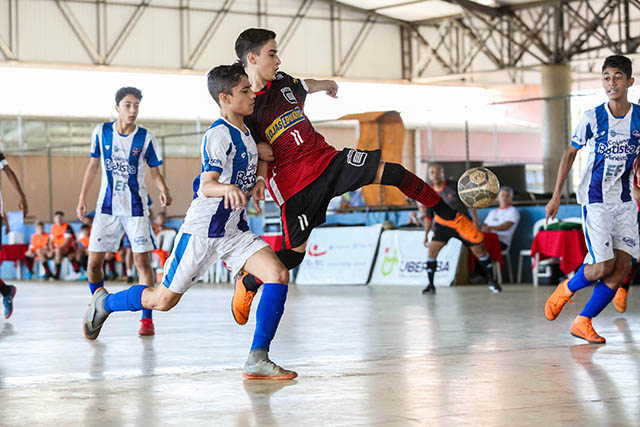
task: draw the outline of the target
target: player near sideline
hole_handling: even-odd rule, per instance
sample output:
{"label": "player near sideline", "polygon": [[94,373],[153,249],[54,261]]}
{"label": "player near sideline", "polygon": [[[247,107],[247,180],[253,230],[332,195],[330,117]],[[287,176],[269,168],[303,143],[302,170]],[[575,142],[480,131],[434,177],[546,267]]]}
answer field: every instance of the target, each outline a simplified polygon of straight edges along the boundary
{"label": "player near sideline", "polygon": [[[437,265],[437,256],[441,250],[451,238],[458,238],[468,247],[478,259],[483,275],[489,285],[489,289],[495,293],[501,292],[502,288],[494,279],[493,264],[483,243],[472,243],[460,236],[457,231],[445,225],[433,221],[434,213],[434,207],[429,207],[426,212],[424,228],[425,232],[425,244],[428,248],[427,269],[428,285],[423,289],[422,294],[436,293],[434,281]],[[455,188],[446,183],[443,166],[434,163],[428,167],[428,178],[433,188],[440,196],[442,200],[454,210],[464,215],[468,215],[469,210],[461,201]],[[477,214],[475,209],[471,209],[474,224],[477,224]],[[432,241],[428,242],[428,235],[433,226],[433,233]]]}
{"label": "player near sideline", "polygon": [[[125,232],[131,242],[135,263],[140,275],[140,282],[152,286],[154,282],[150,261],[150,253],[155,247],[155,238],[151,226],[147,201],[148,195],[145,183],[145,163],[149,168],[152,180],[160,192],[159,199],[162,206],[169,206],[173,200],[159,168],[162,164],[162,158],[152,133],[136,125],[142,93],[139,89],[132,87],[123,87],[117,91],[115,98],[118,116],[117,121],[99,124],[95,127],[91,139],[90,160],[85,173],[76,212],[79,219],[86,221],[87,207],[86,200],[87,194],[96,177],[99,167],[102,169],[102,180],[90,236],[87,274],[91,294],[104,286],[103,267],[106,253],[118,251],[121,240]],[[144,310],[139,335],[153,335],[155,331],[150,310]]]}
{"label": "player near sideline", "polygon": [[[255,187],[258,165],[258,149],[242,118],[253,112],[255,96],[242,66],[237,64],[217,66],[207,74],[209,92],[220,108],[221,118],[214,122],[204,135],[201,147],[201,172],[193,182],[194,196],[176,239],[172,253],[165,264],[162,285],[155,288],[137,285],[115,294],[108,294],[102,287],[94,295],[84,320],[84,334],[89,339],[97,338],[103,323],[111,312],[118,311],[149,309],[167,311],[174,307],[202,273],[218,260],[223,260],[234,274],[242,269],[265,279],[264,289],[257,311],[256,327],[250,353],[244,366],[243,377],[250,379],[294,379],[297,373],[281,368],[269,359],[268,352],[284,309],[288,286],[289,274],[268,244],[249,230],[246,218],[247,197],[252,191],[264,193],[264,182],[258,182],[259,186]],[[254,198],[257,211],[259,206]]]}
{"label": "player near sideline", "polygon": [[[340,152],[326,142],[323,136],[317,132],[304,113],[306,94],[323,91],[332,97],[337,97],[338,86],[333,80],[299,80],[279,71],[280,61],[277,53],[276,34],[271,30],[251,28],[241,32],[235,43],[236,55],[244,66],[256,96],[255,112],[245,120],[257,141],[268,142],[273,150],[274,160],[269,163],[267,176],[269,191],[281,209],[284,249],[277,252],[278,257],[288,269],[296,268],[303,260],[307,241],[313,228],[324,222],[326,209],[331,198],[370,184],[394,185],[408,197],[434,209],[437,214],[436,221],[454,229],[468,241],[480,244],[484,236],[467,217],[458,213],[445,204],[430,186],[399,164],[382,162],[380,150],[365,151],[346,149]],[[240,275],[236,281],[236,288],[232,304],[234,319],[241,324],[247,323],[251,302],[261,282],[251,275]]]}
{"label": "player near sideline", "polygon": [[606,339],[598,334],[592,326],[592,320],[611,302],[622,280],[630,269],[631,257],[638,254],[638,239],[637,206],[632,197],[632,189],[634,185],[634,164],[637,159],[640,134],[640,106],[630,103],[627,98],[628,89],[634,84],[631,60],[618,54],[606,58],[602,67],[602,84],[609,101],[585,112],[561,160],[553,196],[546,206],[546,218],[554,218],[558,211],[562,188],[579,149],[587,148],[589,156],[577,192],[578,203],[582,206],[583,225],[588,252],[585,262],[572,278],[561,282],[545,304],[545,317],[549,320],[554,320],[576,291],[595,284],[593,293],[583,310],[572,323],[570,333],[591,343],[605,343]]}
{"label": "player near sideline", "polygon": [[[28,210],[28,206],[26,198],[19,181],[9,164],[6,158],[2,152],[0,152],[0,169],[4,171],[12,185],[18,194],[18,207],[23,213],[23,217],[26,217]],[[4,308],[4,315],[5,319],[10,318],[13,312],[13,300],[16,294],[16,287],[13,285],[7,285],[0,277],[0,295],[2,295]],[[0,227],[4,219],[8,228],[8,224],[4,210],[4,206],[1,191],[0,192]],[[1,234],[0,234],[0,251],[2,247]]]}

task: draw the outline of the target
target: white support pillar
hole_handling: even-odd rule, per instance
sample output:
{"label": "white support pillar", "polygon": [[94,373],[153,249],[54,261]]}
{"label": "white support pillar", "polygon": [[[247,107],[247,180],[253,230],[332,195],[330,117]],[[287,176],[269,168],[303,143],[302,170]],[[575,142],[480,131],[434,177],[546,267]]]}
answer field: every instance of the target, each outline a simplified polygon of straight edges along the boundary
{"label": "white support pillar", "polygon": [[571,67],[565,63],[558,65],[546,65],[541,67],[542,79],[542,85],[541,90],[543,98],[550,98],[543,101],[542,119],[543,135],[543,161],[544,191],[548,193],[553,192],[558,169],[562,155],[569,141],[570,109],[571,77]]}

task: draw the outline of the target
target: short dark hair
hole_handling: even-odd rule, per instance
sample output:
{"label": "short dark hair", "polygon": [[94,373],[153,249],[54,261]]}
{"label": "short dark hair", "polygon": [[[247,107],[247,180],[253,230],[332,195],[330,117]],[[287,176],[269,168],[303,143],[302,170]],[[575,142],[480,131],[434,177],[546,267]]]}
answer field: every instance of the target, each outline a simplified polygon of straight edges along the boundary
{"label": "short dark hair", "polygon": [[44,227],[44,222],[42,221],[38,221],[36,224],[36,226],[40,226]]}
{"label": "short dark hair", "polygon": [[627,57],[622,55],[611,55],[605,59],[602,68],[602,73],[608,67],[619,68],[626,76],[629,80],[632,76],[632,64],[631,60]]}
{"label": "short dark hair", "polygon": [[249,28],[241,33],[236,40],[235,45],[235,51],[238,58],[242,65],[247,66],[246,62],[248,53],[259,54],[264,44],[270,40],[275,40],[276,36],[276,33],[270,30],[257,28]]}
{"label": "short dark hair", "polygon": [[64,216],[64,212],[59,210],[54,212],[54,216],[55,216],[59,215]]}
{"label": "short dark hair", "polygon": [[132,95],[140,101],[141,99],[142,101],[142,92],[138,89],[134,87],[121,87],[116,93],[115,97],[116,105],[119,105],[120,101],[127,95]]}
{"label": "short dark hair", "polygon": [[80,228],[82,230],[90,229],[90,226],[87,224],[82,224]]}
{"label": "short dark hair", "polygon": [[235,63],[231,65],[220,65],[210,70],[207,75],[207,83],[209,92],[217,104],[220,105],[219,96],[222,93],[232,95],[232,90],[241,80],[243,76],[247,76],[241,63]]}

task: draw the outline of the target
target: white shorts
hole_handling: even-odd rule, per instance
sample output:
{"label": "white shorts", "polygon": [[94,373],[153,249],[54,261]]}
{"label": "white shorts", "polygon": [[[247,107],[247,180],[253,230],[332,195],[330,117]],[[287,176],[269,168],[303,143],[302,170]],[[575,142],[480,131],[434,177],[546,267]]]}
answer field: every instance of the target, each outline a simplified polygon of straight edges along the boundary
{"label": "white shorts", "polygon": [[156,248],[156,239],[148,216],[138,216],[134,217],[124,216],[114,216],[100,213],[96,213],[92,225],[90,236],[90,241],[88,250],[94,252],[118,252],[122,238],[126,232],[133,252],[138,253],[150,252]]}
{"label": "white shorts", "polygon": [[219,238],[211,238],[204,236],[187,233],[181,228],[176,238],[172,252],[165,264],[162,284],[173,292],[182,294],[188,290],[207,269],[219,260],[223,260],[233,277],[241,270],[249,257],[268,245],[262,238],[249,231],[236,233]]}
{"label": "white shorts", "polygon": [[638,256],[638,220],[637,216],[638,206],[633,202],[615,204],[608,204],[596,203],[582,206],[583,227],[588,253],[585,258],[585,263],[594,264],[614,258],[614,248],[623,251],[634,257]]}

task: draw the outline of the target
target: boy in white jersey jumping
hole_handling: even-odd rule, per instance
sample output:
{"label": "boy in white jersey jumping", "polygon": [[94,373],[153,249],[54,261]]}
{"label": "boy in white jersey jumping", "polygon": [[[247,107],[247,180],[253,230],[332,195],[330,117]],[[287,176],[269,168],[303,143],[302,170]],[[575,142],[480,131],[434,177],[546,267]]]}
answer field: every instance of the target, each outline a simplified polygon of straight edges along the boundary
{"label": "boy in white jersey jumping", "polygon": [[618,287],[630,268],[631,257],[636,255],[638,250],[638,229],[636,212],[637,208],[632,196],[635,163],[637,159],[640,135],[640,106],[630,103],[627,98],[628,88],[633,85],[632,66],[630,59],[620,55],[608,56],[603,64],[601,79],[609,101],[591,110],[585,112],[562,158],[552,199],[546,204],[546,217],[554,218],[558,211],[562,189],[578,150],[586,146],[589,156],[577,193],[578,202],[582,207],[583,225],[588,251],[585,261],[573,277],[561,282],[545,304],[545,317],[549,320],[554,320],[576,291],[595,284],[593,294],[581,313],[572,323],[571,334],[576,337],[597,344],[606,342],[605,338],[597,334],[592,325],[592,318],[598,315],[612,300]]}
{"label": "boy in white jersey jumping", "polygon": [[268,351],[283,312],[288,288],[289,273],[270,247],[258,236],[249,231],[246,218],[247,195],[253,191],[255,205],[258,210],[257,199],[264,198],[265,180],[256,181],[258,162],[258,149],[242,119],[253,112],[255,96],[241,64],[215,67],[208,74],[209,92],[220,107],[221,116],[205,133],[201,148],[201,172],[193,182],[194,196],[170,256],[165,263],[162,285],[155,288],[137,285],[115,294],[108,294],[103,288],[96,291],[85,316],[83,330],[87,339],[96,339],[104,322],[110,313],[116,311],[136,311],[144,308],[166,311],[174,307],[202,273],[218,260],[223,260],[234,275],[242,269],[265,279],[264,290],[257,310],[256,327],[252,346],[242,376],[250,379],[292,379],[298,376],[295,372],[283,369],[268,358]]}
{"label": "boy in white jersey jumping", "polygon": [[[158,150],[154,136],[147,130],[136,125],[137,116],[142,95],[139,89],[132,87],[123,87],[117,91],[115,99],[118,118],[115,122],[103,123],[96,126],[91,138],[91,158],[85,173],[76,213],[79,219],[84,220],[87,213],[86,199],[87,193],[94,181],[99,167],[102,166],[102,180],[90,237],[88,265],[87,269],[89,286],[92,293],[104,286],[103,267],[106,253],[118,251],[123,234],[129,237],[134,255],[134,261],[139,272],[141,282],[152,286],[154,282],[150,261],[150,252],[156,248],[154,235],[151,226],[147,201],[148,195],[145,183],[145,162],[148,167],[153,181],[160,191],[159,199],[162,206],[170,205],[172,200],[169,190],[160,172],[162,157]],[[150,310],[144,310],[139,335],[154,335],[154,328]]]}

